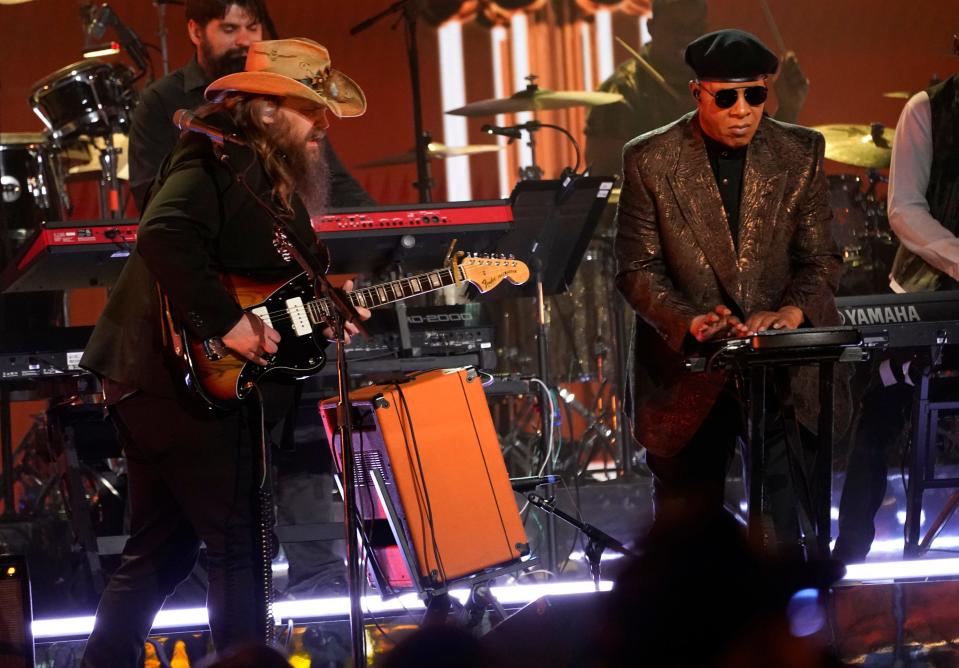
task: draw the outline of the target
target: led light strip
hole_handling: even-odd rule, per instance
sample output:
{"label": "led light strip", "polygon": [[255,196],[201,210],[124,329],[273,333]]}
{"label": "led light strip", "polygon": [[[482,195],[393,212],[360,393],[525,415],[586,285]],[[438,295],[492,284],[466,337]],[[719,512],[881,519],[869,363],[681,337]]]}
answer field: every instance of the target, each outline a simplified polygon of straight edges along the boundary
{"label": "led light strip", "polygon": [[853,564],[847,565],[847,572],[840,582],[847,584],[862,582],[917,579],[932,577],[945,577],[959,575],[959,558],[945,558],[943,559],[923,559]]}
{"label": "led light strip", "polygon": [[[514,14],[511,19],[511,38],[514,92],[524,90],[527,84],[526,77],[530,74],[529,53],[528,40],[529,42],[528,23],[525,12],[519,11]],[[532,153],[525,140],[519,143],[519,165],[524,166],[532,165]],[[533,114],[529,112],[517,112],[515,116],[515,123],[520,125],[533,119]]]}
{"label": "led light strip", "polygon": [[603,81],[613,74],[615,69],[613,39],[612,19],[610,9],[598,9],[595,13],[596,47],[597,54],[598,76],[599,80]]}
{"label": "led light strip", "polygon": [[[440,76],[442,109],[452,109],[462,106],[466,103],[464,58],[461,22],[453,20],[441,26],[437,32],[441,69]],[[472,199],[470,163],[467,156],[445,159],[447,201],[467,201]],[[468,144],[467,117],[443,114],[443,141],[448,146],[463,146]]]}
{"label": "led light strip", "polygon": [[[282,601],[274,604],[274,614],[278,624],[287,620],[302,621],[314,619],[345,617],[349,614],[349,598],[345,596],[297,601]],[[567,582],[491,587],[492,593],[501,604],[526,604],[547,595],[560,596],[592,592],[596,589],[591,581],[573,581]],[[32,624],[34,639],[46,640],[85,636],[93,630],[95,616],[35,620]],[[207,608],[186,608],[175,610],[162,610],[155,619],[152,631],[202,627],[208,624]],[[375,596],[363,597],[363,608],[365,612],[376,614],[424,609],[424,603],[414,594],[408,594],[395,598],[385,599]],[[469,589],[455,589],[449,592],[463,604],[468,599]],[[612,581],[600,581],[600,591],[612,590]]]}
{"label": "led light strip", "polygon": [[[503,48],[508,39],[507,30],[501,26],[496,26],[490,32],[494,89],[492,95],[496,98],[506,97],[510,93],[507,89],[503,76]],[[507,151],[498,151],[498,157],[499,185],[500,197],[507,198],[510,194],[516,178],[509,172]],[[504,126],[506,118],[504,114],[498,114],[495,118],[495,125]],[[506,145],[507,137],[497,136],[497,142],[502,145]]]}

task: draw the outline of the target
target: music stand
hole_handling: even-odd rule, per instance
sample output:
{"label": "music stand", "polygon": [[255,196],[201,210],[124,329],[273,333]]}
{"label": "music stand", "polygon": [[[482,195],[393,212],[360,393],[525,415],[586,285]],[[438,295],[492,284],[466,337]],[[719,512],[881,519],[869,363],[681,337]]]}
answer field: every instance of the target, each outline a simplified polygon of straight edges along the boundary
{"label": "music stand", "polygon": [[[495,252],[511,255],[526,263],[532,272],[533,280],[523,285],[500,286],[481,298],[496,299],[534,297],[537,311],[537,354],[542,422],[543,453],[546,458],[544,474],[553,474],[552,456],[549,450],[552,428],[552,416],[548,422],[546,417],[551,401],[549,394],[550,379],[547,348],[548,330],[545,307],[545,296],[565,293],[573,280],[605,207],[614,183],[613,177],[581,177],[573,174],[560,180],[524,181],[517,185],[510,197],[514,221],[513,228],[498,241]],[[556,567],[555,516],[549,513],[546,528],[546,568],[552,572]],[[547,496],[552,496],[553,486],[548,486]]]}
{"label": "music stand", "polygon": [[[511,254],[529,266],[535,278],[540,277],[544,297],[564,293],[572,282],[605,207],[614,182],[611,177],[571,177],[561,180],[524,181],[517,184],[510,197],[514,221],[512,229],[500,238],[496,245],[496,252]],[[529,282],[523,285],[500,287],[487,294],[494,298],[537,297],[539,289],[536,282]]]}

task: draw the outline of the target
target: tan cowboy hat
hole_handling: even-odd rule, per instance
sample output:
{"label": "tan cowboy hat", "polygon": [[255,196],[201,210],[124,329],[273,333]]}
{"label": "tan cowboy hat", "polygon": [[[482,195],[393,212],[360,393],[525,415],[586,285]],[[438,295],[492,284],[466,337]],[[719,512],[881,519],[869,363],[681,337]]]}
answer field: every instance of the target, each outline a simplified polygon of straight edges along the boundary
{"label": "tan cowboy hat", "polygon": [[313,40],[302,38],[289,39],[255,42],[249,48],[244,71],[224,76],[211,83],[205,91],[205,97],[212,101],[219,99],[223,94],[234,91],[303,99],[328,108],[338,117],[357,117],[366,112],[366,100],[362,89],[351,79],[344,74],[331,68],[331,61],[327,49]]}

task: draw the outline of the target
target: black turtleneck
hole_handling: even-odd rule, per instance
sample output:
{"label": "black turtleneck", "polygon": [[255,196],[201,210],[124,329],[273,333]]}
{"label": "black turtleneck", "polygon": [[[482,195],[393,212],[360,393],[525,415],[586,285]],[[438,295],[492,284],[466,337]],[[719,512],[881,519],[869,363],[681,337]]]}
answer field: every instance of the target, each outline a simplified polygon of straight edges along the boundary
{"label": "black turtleneck", "polygon": [[748,146],[737,148],[731,148],[703,134],[707,154],[721,197],[734,245],[738,248],[738,240],[740,201],[745,161]]}

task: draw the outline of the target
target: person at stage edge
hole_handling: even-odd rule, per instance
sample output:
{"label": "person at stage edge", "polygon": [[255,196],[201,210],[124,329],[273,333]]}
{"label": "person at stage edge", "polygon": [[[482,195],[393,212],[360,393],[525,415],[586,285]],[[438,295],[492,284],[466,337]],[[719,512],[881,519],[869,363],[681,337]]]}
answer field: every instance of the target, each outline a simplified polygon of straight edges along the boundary
{"label": "person at stage edge", "polygon": [[[631,392],[635,437],[647,450],[647,462],[654,476],[655,513],[714,512],[723,506],[725,475],[738,437],[742,432],[742,407],[732,380],[723,372],[696,374],[686,372],[682,361],[703,342],[761,331],[839,325],[835,299],[842,259],[832,238],[827,183],[823,169],[824,139],[818,132],[776,121],[764,114],[767,78],[776,71],[779,59],[754,36],[738,30],[722,30],[699,37],[687,46],[684,58],[697,77],[687,85],[696,103],[696,111],[627,143],[623,156],[624,183],[617,213],[617,287],[635,312]],[[780,432],[767,434],[766,486],[780,544],[791,547],[799,529],[785,458],[781,420],[766,416]],[[795,403],[801,424],[816,428],[815,384],[793,382]]]}
{"label": "person at stage edge", "polygon": [[265,421],[267,441],[278,431],[294,405],[295,382],[266,378],[259,384],[262,397],[230,410],[211,410],[187,390],[172,349],[168,313],[198,341],[209,341],[223,352],[260,364],[282,344],[278,332],[254,315],[244,312],[219,278],[223,271],[255,280],[285,280],[301,271],[275,244],[273,216],[255,201],[253,194],[289,220],[303,242],[317,247],[309,215],[322,212],[329,198],[323,147],[328,111],[339,117],[359,116],[366,111],[365,95],[356,83],[332,67],[327,49],[309,39],[256,42],[249,49],[245,71],[218,78],[204,92],[211,104],[197,112],[206,122],[246,142],[216,147],[204,134],[184,133],[160,175],[140,221],[136,247],[117,282],[80,363],[101,378],[109,410],[121,436],[129,472],[131,533],[118,568],[104,591],[83,659],[83,666],[135,667],[155,615],[179,582],[191,574],[202,541],[206,548],[209,583],[207,607],[216,650],[264,640],[263,565],[255,547],[257,529],[255,461],[260,445],[260,418]]}
{"label": "person at stage edge", "polygon": [[[692,109],[693,101],[685,92],[691,72],[683,57],[685,46],[707,30],[707,0],[654,0],[647,28],[652,39],[639,50],[644,59],[659,73],[677,94],[673,96],[645,70],[635,58],[631,58],[618,66],[615,72],[599,86],[599,91],[622,94],[622,102],[591,108],[587,119],[586,130],[587,139],[586,154],[593,175],[620,175],[622,147],[631,139],[675,120]],[[779,120],[792,123],[796,121],[808,93],[809,83],[792,51],[782,54],[780,68],[774,86],[778,107],[774,116]]]}
{"label": "person at stage edge", "polygon": [[[959,289],[959,239],[956,234],[959,223],[959,72],[926,90],[915,94],[905,105],[896,127],[889,178],[888,207],[890,226],[900,242],[889,278],[893,292],[922,292]],[[873,363],[877,370],[863,395],[840,504],[839,530],[833,556],[850,564],[865,560],[875,536],[875,516],[886,494],[889,452],[896,446],[910,420],[914,397],[923,369],[929,366],[928,352],[907,349],[879,355]],[[956,346],[945,347],[944,367],[956,368]],[[959,57],[959,36],[953,35],[953,52]]]}
{"label": "person at stage edge", "polygon": [[[242,71],[250,43],[264,39],[264,24],[270,34],[274,32],[264,0],[185,0],[186,31],[195,48],[195,54],[187,64],[153,83],[141,93],[139,102],[134,111],[129,140],[130,187],[139,210],[143,210],[144,198],[164,159],[177,142],[179,131],[172,123],[173,114],[180,109],[195,109],[204,102],[203,92],[211,81],[227,74]],[[327,139],[324,146],[331,182],[332,207],[352,207],[374,205],[374,201],[344,167]]]}

